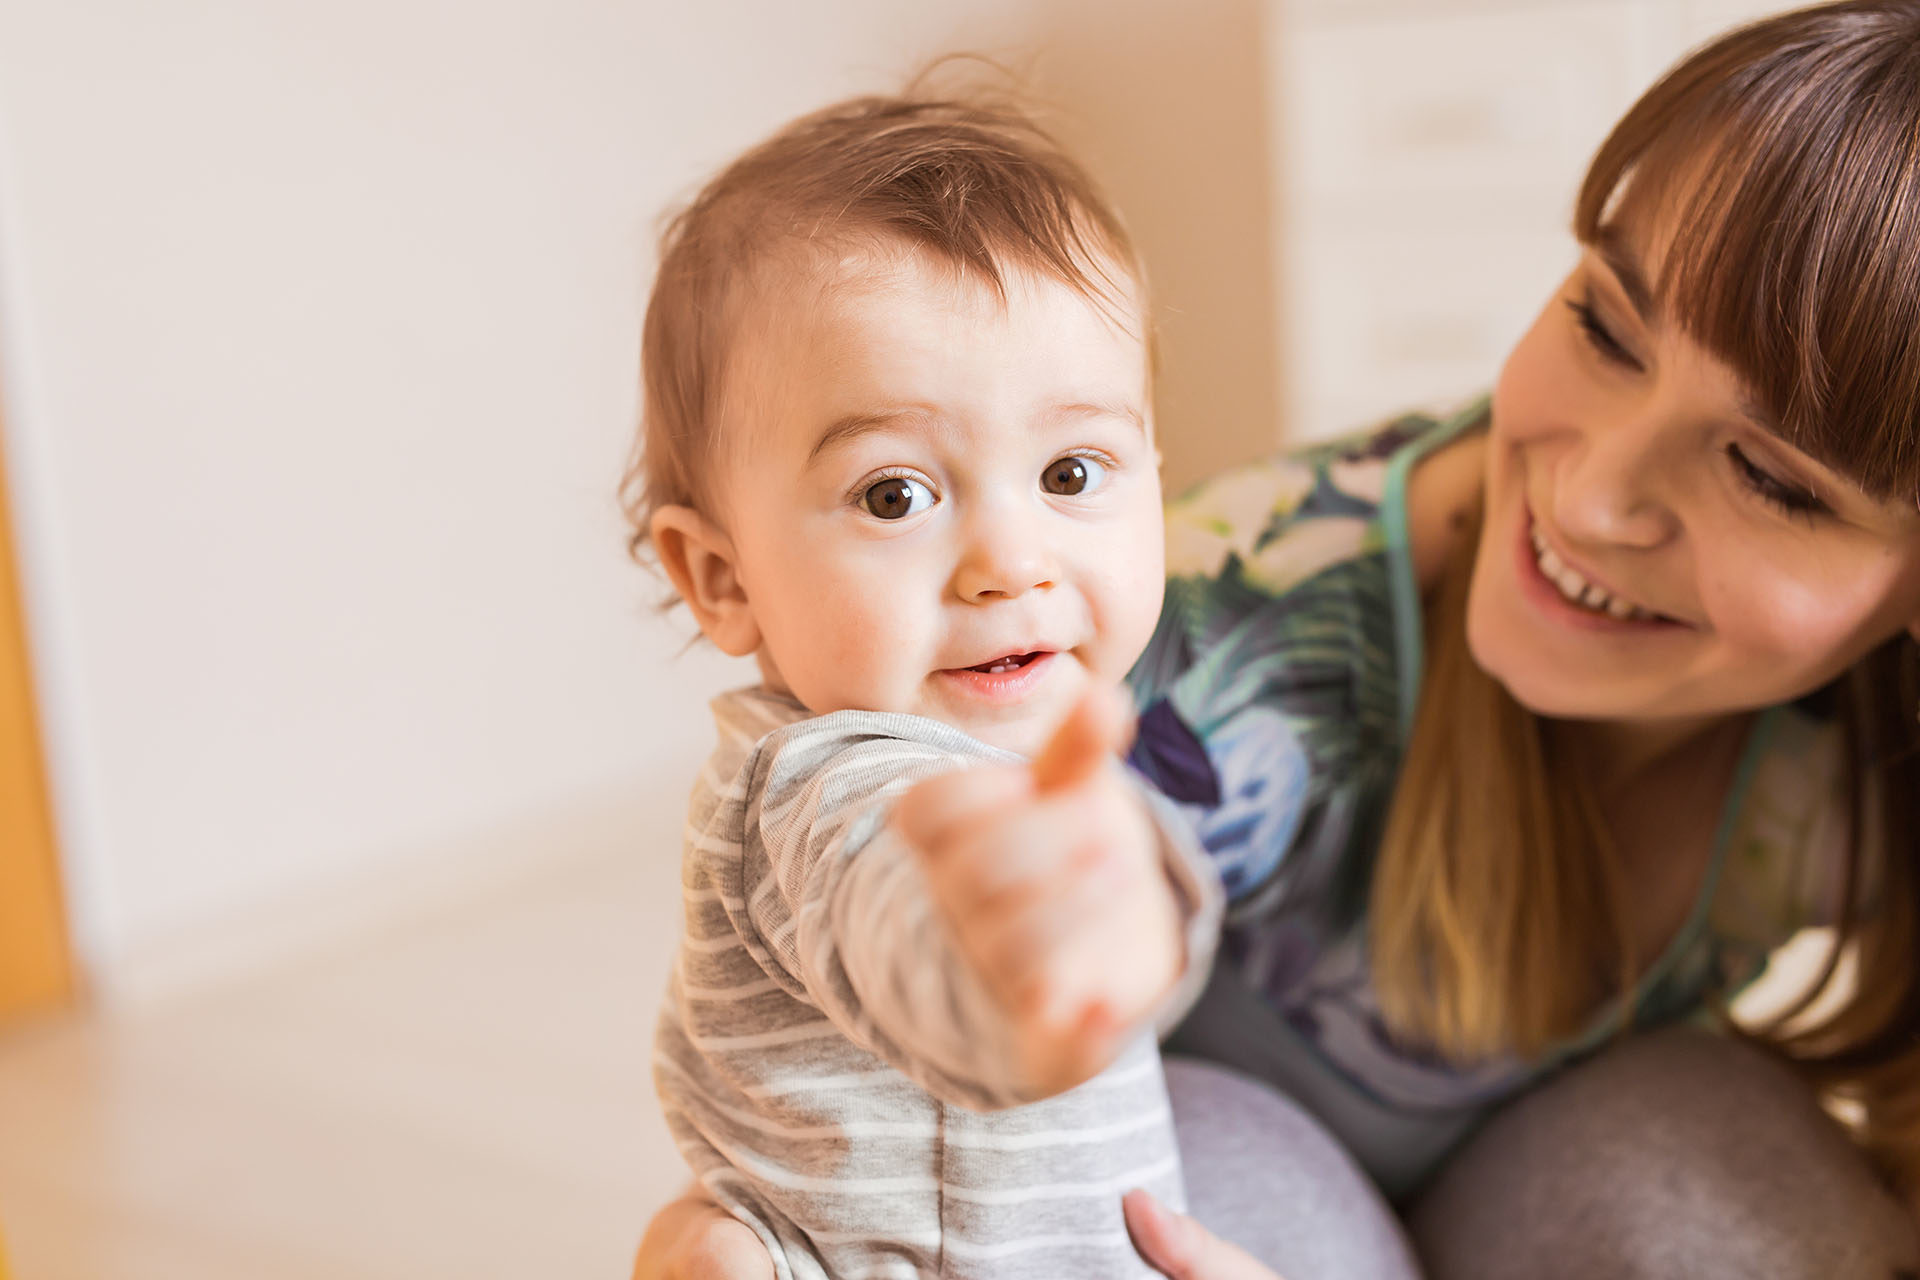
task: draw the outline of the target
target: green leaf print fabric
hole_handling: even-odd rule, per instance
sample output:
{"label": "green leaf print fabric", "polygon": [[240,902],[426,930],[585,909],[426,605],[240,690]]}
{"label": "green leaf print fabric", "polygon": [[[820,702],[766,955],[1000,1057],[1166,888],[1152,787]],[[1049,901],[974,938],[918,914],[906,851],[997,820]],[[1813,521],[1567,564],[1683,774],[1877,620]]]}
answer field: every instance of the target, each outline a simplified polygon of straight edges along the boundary
{"label": "green leaf print fabric", "polygon": [[[1404,482],[1418,457],[1487,421],[1484,397],[1451,416],[1408,415],[1366,434],[1237,467],[1182,495],[1168,506],[1168,583],[1162,619],[1129,679],[1141,714],[1129,762],[1184,812],[1221,875],[1230,903],[1211,988],[1173,1045],[1230,1064],[1295,1096],[1320,1115],[1391,1194],[1415,1185],[1487,1111],[1559,1064],[1599,1046],[1625,1022],[1618,1007],[1598,1010],[1588,1031],[1533,1062],[1449,1063],[1391,1038],[1376,1010],[1364,946],[1368,888],[1420,679],[1421,619],[1405,532]],[[1710,871],[1692,916],[1630,997],[1639,1026],[1700,1016],[1762,971],[1770,952],[1805,924],[1832,918],[1840,825],[1831,820],[1839,744],[1818,698],[1760,716],[1722,816]]]}

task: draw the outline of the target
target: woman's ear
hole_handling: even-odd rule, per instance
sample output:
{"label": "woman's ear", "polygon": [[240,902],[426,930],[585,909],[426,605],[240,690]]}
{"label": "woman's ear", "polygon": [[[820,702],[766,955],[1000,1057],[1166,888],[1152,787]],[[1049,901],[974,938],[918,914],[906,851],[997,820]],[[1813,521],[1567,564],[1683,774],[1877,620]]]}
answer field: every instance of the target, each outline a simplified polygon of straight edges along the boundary
{"label": "woman's ear", "polygon": [[729,656],[748,656],[759,650],[762,638],[738,571],[735,552],[726,533],[691,506],[665,506],[655,510],[650,521],[650,534],[660,563],[708,639]]}

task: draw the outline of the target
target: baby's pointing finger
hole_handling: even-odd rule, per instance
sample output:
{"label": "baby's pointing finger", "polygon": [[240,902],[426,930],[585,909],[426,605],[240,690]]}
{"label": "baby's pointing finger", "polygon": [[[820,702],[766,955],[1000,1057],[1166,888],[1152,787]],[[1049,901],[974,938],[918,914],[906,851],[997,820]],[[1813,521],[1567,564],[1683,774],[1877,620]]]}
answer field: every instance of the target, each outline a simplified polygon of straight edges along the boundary
{"label": "baby's pointing finger", "polygon": [[903,838],[925,857],[933,857],[961,834],[1012,808],[1031,795],[1032,783],[1023,767],[983,765],[934,776],[917,784],[902,795],[894,807],[892,822]]}
{"label": "baby's pointing finger", "polygon": [[1118,690],[1089,688],[1069,712],[1031,766],[1036,787],[1043,792],[1064,791],[1093,776],[1110,758],[1127,749],[1134,727],[1131,706]]}

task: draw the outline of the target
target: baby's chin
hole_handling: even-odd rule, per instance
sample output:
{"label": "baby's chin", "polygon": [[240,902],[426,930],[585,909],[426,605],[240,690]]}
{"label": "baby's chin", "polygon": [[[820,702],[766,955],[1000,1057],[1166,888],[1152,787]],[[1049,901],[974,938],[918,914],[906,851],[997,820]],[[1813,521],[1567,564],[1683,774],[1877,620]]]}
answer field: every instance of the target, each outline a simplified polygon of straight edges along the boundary
{"label": "baby's chin", "polygon": [[1046,744],[1054,727],[1052,721],[1037,721],[1030,724],[955,724],[973,738],[988,745],[1029,758],[1036,757]]}

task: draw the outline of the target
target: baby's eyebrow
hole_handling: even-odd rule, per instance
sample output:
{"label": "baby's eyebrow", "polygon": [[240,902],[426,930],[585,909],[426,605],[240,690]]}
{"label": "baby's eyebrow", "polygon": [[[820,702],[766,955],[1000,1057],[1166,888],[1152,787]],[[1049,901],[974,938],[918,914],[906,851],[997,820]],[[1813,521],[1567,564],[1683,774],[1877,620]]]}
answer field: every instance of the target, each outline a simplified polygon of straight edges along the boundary
{"label": "baby's eyebrow", "polygon": [[826,451],[877,431],[893,429],[910,422],[924,422],[928,416],[927,411],[918,407],[897,407],[874,412],[846,415],[829,424],[814,443],[806,461],[809,466]]}
{"label": "baby's eyebrow", "polygon": [[1085,417],[1115,417],[1131,422],[1143,436],[1148,434],[1144,414],[1135,406],[1125,402],[1082,401],[1055,405],[1047,414],[1048,421],[1056,423],[1069,419]]}
{"label": "baby's eyebrow", "polygon": [[[847,415],[835,420],[824,429],[811,448],[806,462],[809,467],[824,453],[872,433],[925,424],[937,420],[937,415],[924,406],[912,405]],[[1148,434],[1145,417],[1137,407],[1123,402],[1075,401],[1055,404],[1046,411],[1043,419],[1050,426],[1081,418],[1111,417],[1130,422],[1144,437]]]}

